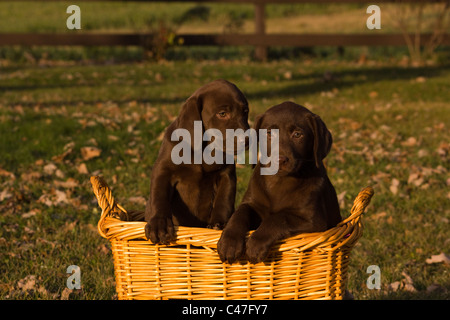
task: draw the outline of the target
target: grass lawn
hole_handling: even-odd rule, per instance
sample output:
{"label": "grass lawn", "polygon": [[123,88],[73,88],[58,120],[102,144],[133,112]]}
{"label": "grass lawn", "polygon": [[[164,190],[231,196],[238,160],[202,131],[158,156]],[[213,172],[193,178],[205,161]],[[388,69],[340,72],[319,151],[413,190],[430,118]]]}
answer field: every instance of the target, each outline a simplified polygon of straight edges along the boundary
{"label": "grass lawn", "polygon": [[[158,25],[161,20],[183,33],[218,33],[230,31],[247,33],[254,32],[254,6],[250,4],[216,3],[175,3],[153,2],[149,3],[141,2],[114,2],[90,1],[77,4],[81,8],[82,26],[82,32],[99,31],[128,31],[143,32]],[[371,33],[366,27],[366,19],[370,15],[366,14],[367,4],[351,4],[347,3],[333,4],[321,4],[308,3],[304,4],[268,4],[265,9],[267,20],[267,32],[271,33],[280,32],[317,33],[331,32],[350,33],[356,30],[360,33]],[[5,32],[74,32],[66,29],[66,20],[69,15],[65,11],[70,4],[66,2],[37,2],[7,1],[0,3],[0,31]],[[397,22],[398,16],[405,6],[394,4],[385,3],[380,5],[382,12],[382,26],[383,32],[399,32]],[[431,4],[425,7],[422,19],[423,32],[432,30],[433,18],[443,4]],[[415,15],[410,15],[406,21],[414,32]]]}
{"label": "grass lawn", "polygon": [[[401,298],[450,299],[449,269],[447,264],[425,262],[431,256],[449,252],[449,168],[448,164],[450,111],[449,66],[443,65],[411,69],[380,64],[363,65],[314,61],[301,62],[283,61],[265,63],[203,61],[193,62],[133,63],[119,65],[19,66],[3,67],[0,82],[0,256],[0,299],[59,299],[66,296],[66,268],[70,265],[79,265],[82,272],[82,291],[70,295],[70,299],[110,299],[115,297],[112,258],[108,241],[97,235],[96,226],[100,213],[89,183],[89,175],[100,174],[106,178],[119,202],[127,209],[142,209],[149,190],[149,176],[159,147],[161,132],[176,116],[183,101],[198,87],[216,78],[225,78],[235,83],[246,95],[250,103],[250,120],[272,105],[288,100],[303,104],[322,117],[334,135],[334,144],[327,161],[330,177],[339,195],[343,215],[347,216],[354,198],[362,187],[373,185],[375,194],[365,219],[365,233],[353,252],[349,274],[349,289],[356,299]],[[381,270],[382,290],[369,290],[366,286],[368,265],[378,265]],[[252,169],[247,164],[238,170],[238,202],[245,190]],[[389,285],[398,281],[404,283],[413,280],[414,290],[389,290]],[[82,153],[83,147],[96,147],[101,151],[98,157],[90,158]]]}

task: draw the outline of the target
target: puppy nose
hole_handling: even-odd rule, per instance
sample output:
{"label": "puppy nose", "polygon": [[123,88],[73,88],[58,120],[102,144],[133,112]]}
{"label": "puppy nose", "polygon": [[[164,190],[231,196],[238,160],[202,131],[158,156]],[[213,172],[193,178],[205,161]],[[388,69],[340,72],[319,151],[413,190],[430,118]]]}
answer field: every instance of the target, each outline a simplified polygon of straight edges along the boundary
{"label": "puppy nose", "polygon": [[289,160],[289,158],[285,156],[279,156],[279,165],[281,166],[288,162]]}

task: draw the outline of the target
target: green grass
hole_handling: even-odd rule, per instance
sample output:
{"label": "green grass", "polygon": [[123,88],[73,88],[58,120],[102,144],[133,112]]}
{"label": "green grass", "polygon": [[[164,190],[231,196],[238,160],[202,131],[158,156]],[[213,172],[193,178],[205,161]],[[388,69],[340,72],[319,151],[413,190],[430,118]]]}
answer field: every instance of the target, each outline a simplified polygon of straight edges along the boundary
{"label": "green grass", "polygon": [[[207,3],[203,4],[189,3],[149,3],[131,2],[127,3],[115,2],[101,2],[91,1],[78,4],[81,10],[83,30],[130,30],[141,31],[162,19],[171,23],[182,22],[187,25],[197,26],[202,24],[207,28],[211,28],[211,25],[221,25],[234,19],[252,20],[254,15],[254,6],[250,4],[219,4]],[[67,2],[45,3],[21,2],[9,1],[0,3],[0,31],[5,32],[68,32],[65,23],[68,16],[66,9],[71,3]],[[268,5],[266,10],[268,18],[288,17],[303,14],[319,15],[334,12],[338,13],[357,8],[362,9],[361,5],[344,4],[336,5],[292,4],[278,4],[276,5]],[[21,21],[20,25],[17,21]]]}
{"label": "green grass", "polygon": [[[121,32],[158,33],[166,29],[176,34],[193,33],[209,34],[234,33],[254,33],[254,8],[253,4],[181,3],[104,2],[91,1],[78,4],[81,10],[81,30],[67,30],[66,19],[70,16],[65,12],[70,2],[51,2],[1,1],[0,6],[0,32],[9,33],[102,33]],[[409,8],[403,4],[381,4],[382,16],[382,30],[368,30],[365,23],[368,16],[365,4],[310,4],[270,4],[266,6],[266,33],[356,33],[360,34],[401,33],[397,20],[400,8]],[[0,47],[0,60],[24,62],[54,60],[101,60],[106,62],[141,61],[146,57],[144,49],[135,47],[78,47],[74,48],[60,47],[37,47],[31,46],[24,51],[19,47]],[[218,47],[190,47],[176,46],[168,49],[163,55],[168,60],[206,59],[240,59],[253,56],[253,47]],[[270,59],[295,58],[311,55],[334,59],[338,50],[334,48],[286,48],[270,48],[269,55]],[[362,55],[382,60],[391,57],[398,59],[408,54],[407,48],[366,48],[345,48],[345,56],[356,60]],[[421,33],[433,32],[432,26],[438,14],[442,9],[442,4],[429,4],[425,8],[421,25]],[[416,32],[417,16],[411,13],[406,21],[409,32]],[[437,60],[448,61],[449,55],[447,50],[438,54]]]}
{"label": "green grass", "polygon": [[[327,159],[329,174],[338,194],[345,192],[342,214],[347,217],[354,198],[362,187],[373,185],[375,195],[364,219],[365,229],[363,236],[353,251],[349,274],[349,289],[357,299],[449,299],[449,267],[443,263],[427,264],[425,260],[436,254],[449,252],[448,230],[449,208],[448,181],[449,124],[450,118],[449,65],[440,65],[418,68],[406,68],[388,64],[360,65],[347,62],[322,62],[315,60],[310,62],[280,61],[263,64],[243,61],[136,63],[112,65],[96,65],[38,66],[14,65],[4,68],[0,80],[0,174],[0,243],[0,299],[59,299],[63,293],[67,277],[66,268],[73,264],[80,266],[82,273],[82,291],[70,295],[70,299],[110,299],[115,297],[112,258],[107,240],[101,238],[96,231],[99,210],[89,184],[90,174],[102,174],[111,186],[118,201],[128,209],[143,209],[144,204],[130,201],[131,197],[147,197],[151,170],[160,142],[158,136],[176,115],[183,101],[198,87],[216,78],[225,78],[235,83],[246,95],[250,103],[250,119],[275,104],[288,100],[303,104],[322,117],[334,135],[334,145]],[[382,290],[368,290],[366,268],[372,264],[380,266],[382,274]],[[390,283],[403,280],[403,271],[413,279],[416,292],[391,292],[387,288]],[[251,171],[250,165],[238,169],[238,202],[244,193]],[[96,146],[103,151],[99,157],[83,161],[80,149],[86,146]],[[34,274],[37,279],[34,288],[27,290],[19,289],[19,280]],[[424,179],[417,185],[408,180],[414,172]],[[398,192],[394,195],[390,189],[393,179],[399,180]],[[62,154],[71,142],[71,150],[61,161],[54,157]],[[66,195],[66,202],[57,203],[57,191]],[[332,81],[324,81],[324,72],[332,72]],[[431,284],[439,284],[437,291],[426,292]],[[86,164],[88,173],[79,173],[80,164]],[[74,186],[64,187],[60,182],[74,181]],[[55,164],[56,170],[45,169],[48,164]]]}

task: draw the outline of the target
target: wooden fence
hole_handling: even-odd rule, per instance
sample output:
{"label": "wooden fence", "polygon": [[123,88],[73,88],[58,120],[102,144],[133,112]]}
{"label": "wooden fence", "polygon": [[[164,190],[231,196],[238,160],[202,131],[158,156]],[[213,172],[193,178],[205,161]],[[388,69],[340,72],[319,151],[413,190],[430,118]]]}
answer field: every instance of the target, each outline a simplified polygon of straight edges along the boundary
{"label": "wooden fence", "polygon": [[[424,0],[310,0],[164,0],[132,0],[138,2],[158,2],[233,3],[250,3],[255,5],[255,34],[178,34],[176,38],[183,38],[183,46],[255,46],[255,57],[259,60],[264,60],[267,55],[267,47],[274,46],[312,47],[317,46],[403,46],[407,45],[405,34],[388,34],[376,32],[369,34],[299,34],[287,33],[267,34],[265,26],[265,6],[270,3],[318,3],[322,4],[331,3],[361,3],[365,4],[396,3],[411,3],[426,2]],[[143,46],[151,42],[155,35],[147,33],[109,33],[105,34],[99,33],[0,33],[0,46],[22,45],[27,46],[37,45],[56,46]],[[450,34],[443,34],[441,44],[450,46]],[[432,34],[420,34],[421,42],[426,43],[431,39]],[[427,3],[450,2],[450,0],[428,0]],[[99,1],[127,1],[121,0],[95,0]],[[73,0],[77,3],[90,0]],[[417,36],[409,33],[408,37]],[[62,0],[45,0],[48,1],[64,1]]]}

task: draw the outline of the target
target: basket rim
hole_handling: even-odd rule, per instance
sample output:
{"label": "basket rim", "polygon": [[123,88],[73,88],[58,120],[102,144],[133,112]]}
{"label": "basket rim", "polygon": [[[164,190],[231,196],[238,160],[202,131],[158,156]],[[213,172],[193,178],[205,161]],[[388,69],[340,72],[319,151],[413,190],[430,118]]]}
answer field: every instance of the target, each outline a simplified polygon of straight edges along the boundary
{"label": "basket rim", "polygon": [[[285,251],[289,250],[302,251],[309,249],[313,249],[321,251],[327,251],[336,250],[343,246],[351,246],[361,237],[363,228],[361,217],[369,203],[374,193],[373,188],[369,186],[362,189],[355,199],[352,207],[350,216],[342,220],[337,226],[322,232],[306,233],[302,233],[277,241],[273,247],[278,251]],[[110,240],[114,239],[119,240],[142,240],[152,244],[145,236],[145,221],[125,221],[135,216],[143,217],[143,211],[128,212],[116,202],[108,185],[102,177],[93,175],[90,179],[95,196],[102,211],[98,224],[98,231],[101,236]],[[201,247],[215,251],[217,248],[217,243],[221,236],[222,230],[195,227],[175,226],[176,238],[169,244],[163,246],[191,245]],[[246,235],[248,236],[254,231],[251,231]]]}

